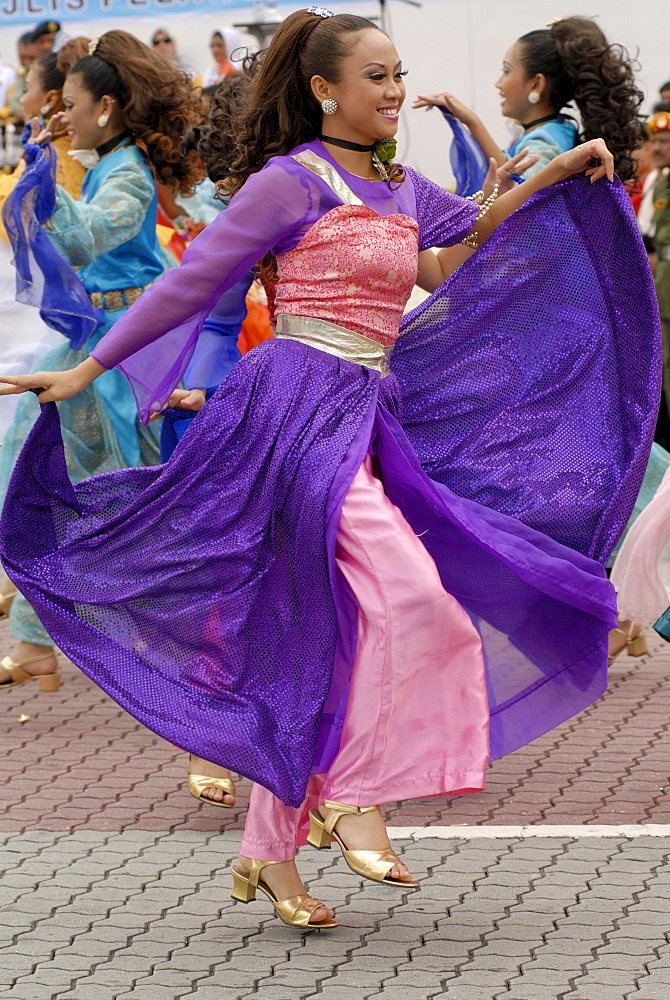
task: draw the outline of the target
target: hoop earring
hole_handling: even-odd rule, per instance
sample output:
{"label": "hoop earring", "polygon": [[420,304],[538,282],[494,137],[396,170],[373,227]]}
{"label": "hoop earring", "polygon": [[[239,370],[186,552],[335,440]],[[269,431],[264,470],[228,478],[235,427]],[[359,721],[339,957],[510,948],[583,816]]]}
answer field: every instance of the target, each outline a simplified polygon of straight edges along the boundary
{"label": "hoop earring", "polygon": [[332,98],[328,98],[323,101],[321,106],[322,108],[322,112],[327,115],[332,115],[337,111],[338,107],[338,103]]}
{"label": "hoop earring", "polygon": [[533,105],[537,104],[540,100],[540,94],[536,91],[531,91],[528,95],[527,99],[529,103]]}
{"label": "hoop earring", "polygon": [[97,122],[97,126],[102,129],[105,128],[109,121],[110,115],[103,113],[98,117]]}

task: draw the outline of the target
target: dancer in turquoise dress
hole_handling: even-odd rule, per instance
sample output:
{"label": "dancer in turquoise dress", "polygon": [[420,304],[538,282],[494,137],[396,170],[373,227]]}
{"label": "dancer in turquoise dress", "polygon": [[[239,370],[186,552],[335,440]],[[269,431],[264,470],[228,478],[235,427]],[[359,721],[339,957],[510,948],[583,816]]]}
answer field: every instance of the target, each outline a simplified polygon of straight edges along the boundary
{"label": "dancer in turquoise dress", "polygon": [[[199,102],[186,81],[133,36],[114,30],[91,45],[92,52],[74,65],[64,87],[64,119],[52,119],[49,128],[57,132],[65,124],[74,149],[87,169],[79,201],[54,182],[55,208],[45,227],[54,250],[78,272],[78,278],[89,297],[92,334],[81,344],[65,339],[40,360],[49,370],[67,370],[84,359],[125,311],[165,269],[156,233],[157,194],[151,167],[165,182],[187,194],[200,177],[192,156],[172,161],[185,127],[199,119]],[[159,464],[158,425],[143,426],[137,418],[136,405],[126,378],[117,370],[109,372],[86,392],[59,405],[68,470],[74,482],[126,467]],[[0,662],[0,683],[18,677],[29,660],[31,673],[48,676],[43,685],[58,685],[53,645],[28,602],[6,580],[2,613],[10,617],[10,632],[19,645]],[[0,452],[0,497],[4,498],[16,459],[40,411],[34,395],[24,395],[20,401]],[[17,240],[21,237],[22,220],[19,212],[12,222],[12,197],[6,204],[7,229]],[[96,84],[87,90],[80,85],[83,71],[94,74]],[[66,314],[72,307],[64,300],[61,307]]]}
{"label": "dancer in turquoise dress", "polygon": [[[594,21],[583,17],[568,17],[556,21],[546,28],[529,32],[517,40],[504,55],[501,75],[495,84],[501,99],[501,114],[516,123],[521,132],[504,152],[475,112],[449,92],[421,96],[413,103],[415,108],[438,106],[466,126],[487,159],[494,158],[499,166],[523,149],[538,156],[535,164],[524,171],[523,180],[531,177],[556,156],[576,146],[580,141],[602,136],[613,154],[618,175],[624,181],[633,176],[634,166],[630,153],[642,143],[643,133],[638,113],[644,94],[636,87],[631,59],[620,45],[611,45]],[[571,105],[577,106],[581,119],[581,130],[565,109]]]}

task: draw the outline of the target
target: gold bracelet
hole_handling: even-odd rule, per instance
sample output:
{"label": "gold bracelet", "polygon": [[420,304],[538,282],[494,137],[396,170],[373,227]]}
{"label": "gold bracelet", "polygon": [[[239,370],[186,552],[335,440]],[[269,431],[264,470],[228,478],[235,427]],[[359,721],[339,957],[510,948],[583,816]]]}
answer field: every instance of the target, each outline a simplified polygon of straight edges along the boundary
{"label": "gold bracelet", "polygon": [[[475,219],[475,224],[481,220],[490,210],[494,203],[498,195],[499,189],[499,183],[497,180],[491,193],[482,203]],[[474,249],[478,249],[480,245],[479,240],[479,233],[474,228],[461,242],[465,245]]]}

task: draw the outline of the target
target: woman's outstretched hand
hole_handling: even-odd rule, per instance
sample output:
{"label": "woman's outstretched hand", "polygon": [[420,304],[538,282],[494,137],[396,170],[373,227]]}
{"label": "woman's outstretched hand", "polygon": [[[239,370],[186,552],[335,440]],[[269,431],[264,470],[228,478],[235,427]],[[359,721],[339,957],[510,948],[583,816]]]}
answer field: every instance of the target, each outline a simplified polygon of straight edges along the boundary
{"label": "woman's outstretched hand", "polygon": [[190,390],[182,389],[175,389],[160,412],[152,413],[149,419],[152,421],[161,418],[165,410],[170,408],[187,410],[197,412],[205,405],[206,399],[205,391],[201,389],[194,389]]}
{"label": "woman's outstretched hand", "polygon": [[476,117],[471,109],[449,92],[443,92],[433,95],[419,95],[415,100],[412,106],[413,109],[425,108],[428,109],[435,106],[440,106],[446,108],[457,119],[466,125],[473,121]]}
{"label": "woman's outstretched hand", "polygon": [[559,179],[566,179],[575,174],[583,172],[589,177],[592,183],[605,176],[611,181],[614,179],[614,159],[603,139],[599,138],[581,144],[555,157],[551,163],[563,174]]}
{"label": "woman's outstretched hand", "polygon": [[65,116],[65,112],[58,112],[49,120],[43,129],[40,129],[40,120],[36,117],[30,121],[30,128],[31,130],[29,142],[42,145],[51,141],[53,137],[63,131],[63,123]]}
{"label": "woman's outstretched hand", "polygon": [[72,398],[89,385],[95,378],[106,370],[93,359],[89,357],[74,369],[58,372],[39,371],[25,376],[0,375],[0,396],[5,395],[17,394],[36,389],[42,390],[37,396],[39,402],[44,403]]}
{"label": "woman's outstretched hand", "polygon": [[519,153],[507,160],[500,168],[494,158],[489,158],[489,169],[482,188],[485,199],[493,192],[496,182],[498,185],[498,194],[503,194],[515,187],[517,182],[513,177],[522,175],[540,159],[536,153],[530,154],[526,148]]}

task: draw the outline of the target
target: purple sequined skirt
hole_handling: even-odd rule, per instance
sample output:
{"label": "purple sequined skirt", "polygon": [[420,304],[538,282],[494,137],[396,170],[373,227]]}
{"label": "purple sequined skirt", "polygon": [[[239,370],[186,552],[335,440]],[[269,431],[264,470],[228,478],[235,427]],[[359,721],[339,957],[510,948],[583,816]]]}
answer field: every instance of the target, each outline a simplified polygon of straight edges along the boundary
{"label": "purple sequined skirt", "polygon": [[395,377],[380,378],[377,373],[296,342],[270,340],[241,360],[197,418],[166,466],[113,472],[72,486],[66,476],[56,405],[45,406],[20,458],[11,483],[1,525],[2,562],[61,650],[139,721],[172,743],[262,783],[288,804],[300,804],[311,772],[325,770],[336,752],[356,640],[356,606],[335,570],[335,540],[341,504],[354,475],[368,451],[375,452],[386,491],[434,557],[445,589],[457,598],[481,631],[486,658],[493,758],[520,747],[591,703],[606,687],[606,634],[616,623],[613,591],[600,565],[515,519],[458,496],[425,475],[398,420],[399,394]]}

